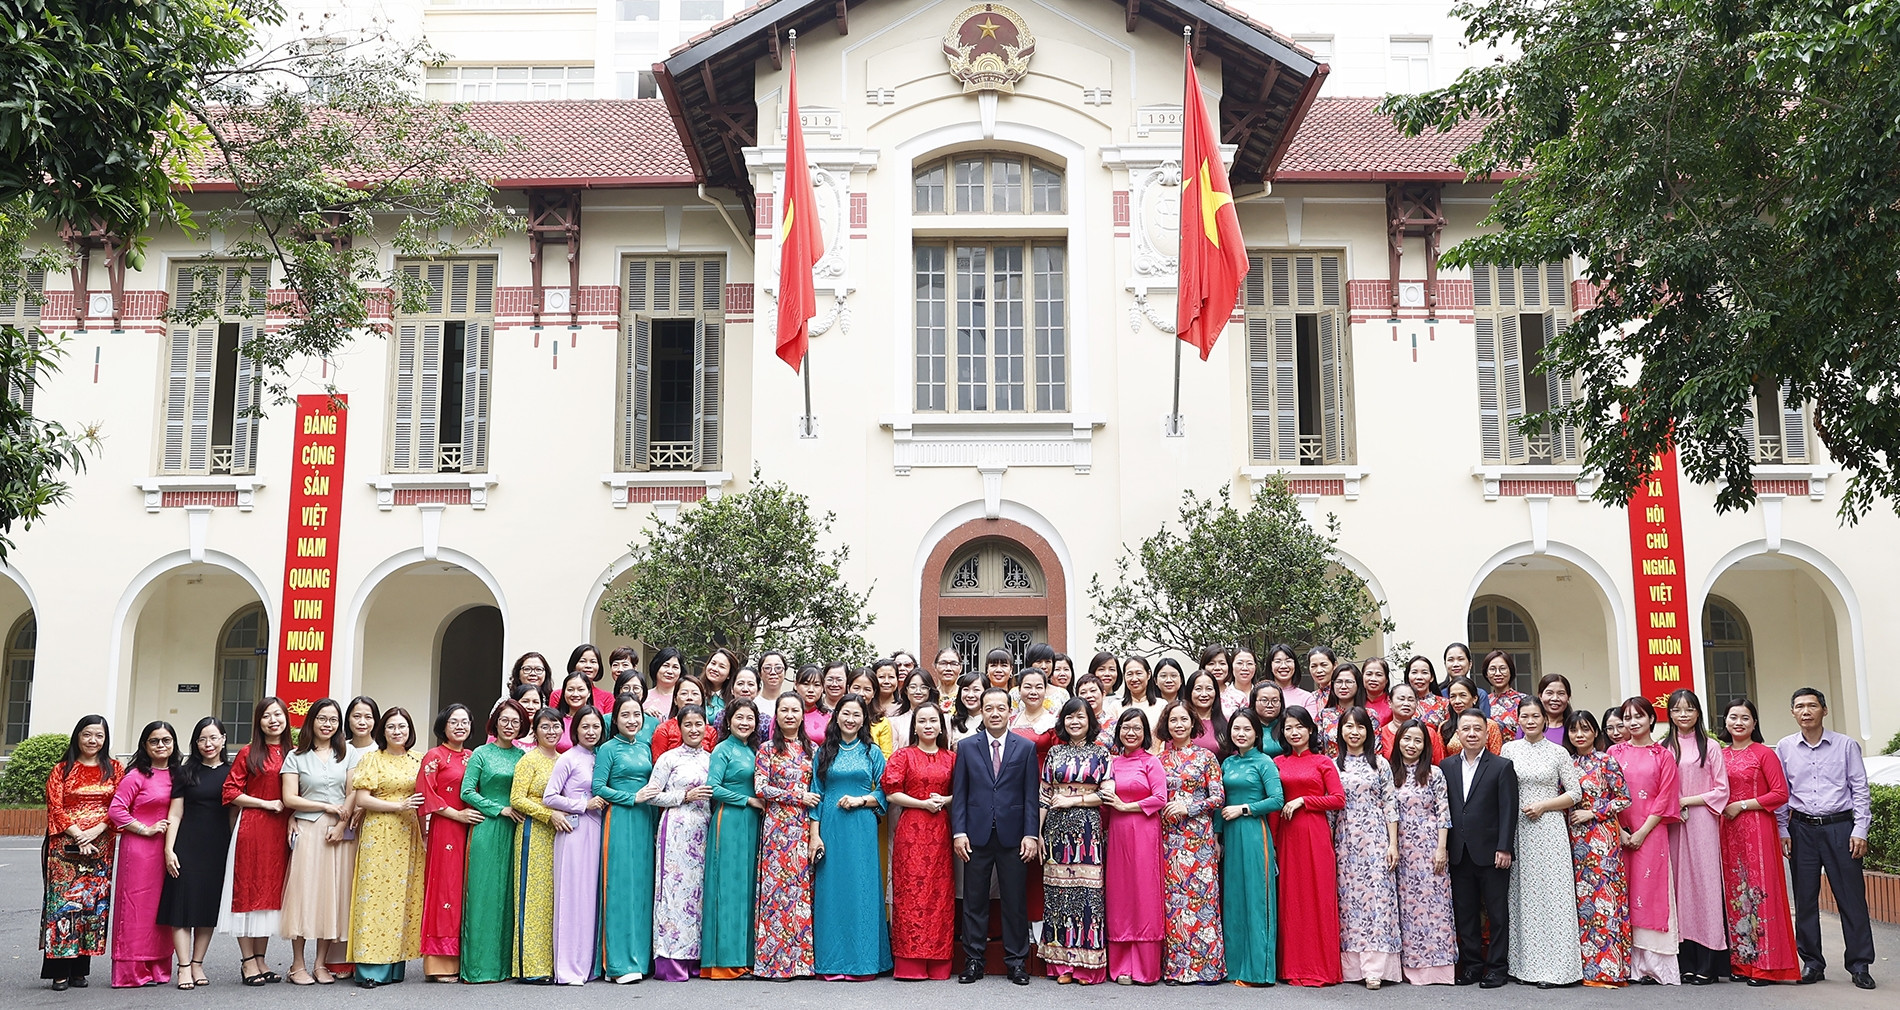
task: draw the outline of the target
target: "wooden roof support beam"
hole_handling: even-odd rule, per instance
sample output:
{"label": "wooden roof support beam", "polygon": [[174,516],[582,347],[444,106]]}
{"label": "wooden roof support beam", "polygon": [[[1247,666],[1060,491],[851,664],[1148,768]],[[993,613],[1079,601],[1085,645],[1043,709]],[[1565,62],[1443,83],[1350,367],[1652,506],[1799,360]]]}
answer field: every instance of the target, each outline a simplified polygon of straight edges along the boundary
{"label": "wooden roof support beam", "polygon": [[1281,64],[1272,61],[1252,105],[1242,107],[1245,114],[1224,132],[1221,142],[1244,144],[1247,138],[1262,126],[1274,110],[1269,106],[1269,100],[1280,76]]}
{"label": "wooden roof support beam", "polygon": [[834,8],[834,15],[839,35],[843,36],[848,34],[847,4],[846,0],[836,0]]}
{"label": "wooden roof support beam", "polygon": [[774,71],[783,71],[781,55],[778,24],[774,23],[770,28],[767,38],[767,53]]}
{"label": "wooden roof support beam", "polygon": [[528,231],[532,289],[531,308],[535,325],[540,325],[545,303],[543,278],[544,246],[558,242],[565,245],[568,268],[568,307],[569,325],[578,325],[579,293],[579,260],[581,233],[581,194],[579,190],[537,190],[529,190],[530,212]]}
{"label": "wooden roof support beam", "polygon": [[1426,243],[1426,264],[1425,299],[1428,313],[1436,317],[1438,307],[1437,272],[1442,232],[1446,222],[1442,212],[1442,181],[1391,181],[1386,184],[1387,196],[1390,297],[1392,316],[1397,317],[1400,305],[1400,276],[1404,237],[1423,237]]}
{"label": "wooden roof support beam", "polygon": [[1134,32],[1139,22],[1140,0],[1125,0],[1125,30],[1130,33]]}

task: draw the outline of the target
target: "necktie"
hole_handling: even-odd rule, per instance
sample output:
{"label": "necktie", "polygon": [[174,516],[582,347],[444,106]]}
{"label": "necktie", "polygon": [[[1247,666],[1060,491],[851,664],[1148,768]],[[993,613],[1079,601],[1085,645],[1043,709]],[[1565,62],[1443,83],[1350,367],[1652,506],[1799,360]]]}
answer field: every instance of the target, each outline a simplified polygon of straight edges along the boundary
{"label": "necktie", "polygon": [[992,737],[992,751],[993,775],[1000,776],[1002,765],[1002,741]]}

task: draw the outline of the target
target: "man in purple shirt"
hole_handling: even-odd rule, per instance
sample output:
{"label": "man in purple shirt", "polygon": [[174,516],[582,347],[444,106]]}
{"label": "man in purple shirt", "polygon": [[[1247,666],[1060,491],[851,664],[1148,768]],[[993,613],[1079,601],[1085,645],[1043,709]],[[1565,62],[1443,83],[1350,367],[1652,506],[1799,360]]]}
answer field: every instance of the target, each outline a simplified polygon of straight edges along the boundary
{"label": "man in purple shirt", "polygon": [[1871,797],[1861,749],[1856,741],[1825,728],[1826,698],[1818,689],[1803,687],[1792,694],[1791,709],[1800,731],[1779,740],[1775,749],[1788,781],[1789,801],[1777,811],[1779,830],[1791,867],[1798,952],[1802,962],[1801,985],[1822,981],[1825,968],[1819,918],[1819,888],[1823,868],[1839,912],[1845,941],[1844,960],[1856,986],[1865,990],[1876,987],[1870,971],[1874,950],[1862,869],[1871,822]]}

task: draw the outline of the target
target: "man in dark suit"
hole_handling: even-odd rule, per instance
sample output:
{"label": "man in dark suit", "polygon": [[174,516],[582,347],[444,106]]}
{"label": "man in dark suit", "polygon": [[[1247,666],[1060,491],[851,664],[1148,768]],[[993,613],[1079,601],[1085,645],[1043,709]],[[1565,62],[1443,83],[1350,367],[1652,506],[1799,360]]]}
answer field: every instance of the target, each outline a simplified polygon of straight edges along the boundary
{"label": "man in dark suit", "polygon": [[[1455,920],[1459,947],[1456,981],[1461,985],[1478,982],[1483,988],[1498,988],[1508,980],[1508,893],[1518,811],[1518,781],[1511,762],[1487,750],[1488,719],[1474,708],[1461,713],[1456,734],[1462,750],[1440,762],[1448,790],[1451,824],[1447,839]],[[1484,918],[1489,919],[1489,944],[1483,944]]]}
{"label": "man in dark suit", "polygon": [[1009,730],[1010,700],[1007,690],[992,688],[985,692],[980,705],[984,731],[963,740],[958,746],[952,785],[951,823],[954,851],[963,865],[964,900],[962,934],[967,963],[958,981],[970,984],[983,977],[988,934],[988,896],[994,872],[1000,892],[1002,937],[1010,981],[1021,986],[1029,984],[1025,964],[1030,947],[1027,907],[1027,865],[1040,857],[1039,772],[1035,744]]}

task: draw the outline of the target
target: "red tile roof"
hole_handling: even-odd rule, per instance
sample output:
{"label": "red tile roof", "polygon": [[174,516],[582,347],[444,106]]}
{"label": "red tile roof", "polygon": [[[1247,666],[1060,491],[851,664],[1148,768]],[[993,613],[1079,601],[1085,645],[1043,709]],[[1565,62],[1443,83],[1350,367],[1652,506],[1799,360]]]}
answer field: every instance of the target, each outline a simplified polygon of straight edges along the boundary
{"label": "red tile roof", "polygon": [[1449,132],[1428,131],[1416,137],[1406,137],[1387,116],[1377,113],[1378,98],[1320,97],[1315,101],[1273,178],[1277,181],[1345,181],[1395,179],[1425,179],[1464,180],[1465,174],[1455,163],[1456,156],[1478,139],[1485,123],[1478,121],[1468,122]]}
{"label": "red tile roof", "polygon": [[[474,170],[497,188],[551,187],[608,188],[688,186],[696,182],[664,102],[657,99],[472,103],[466,118],[473,125],[509,143],[504,150],[483,156]],[[193,166],[197,189],[212,191],[231,188],[211,164]]]}

